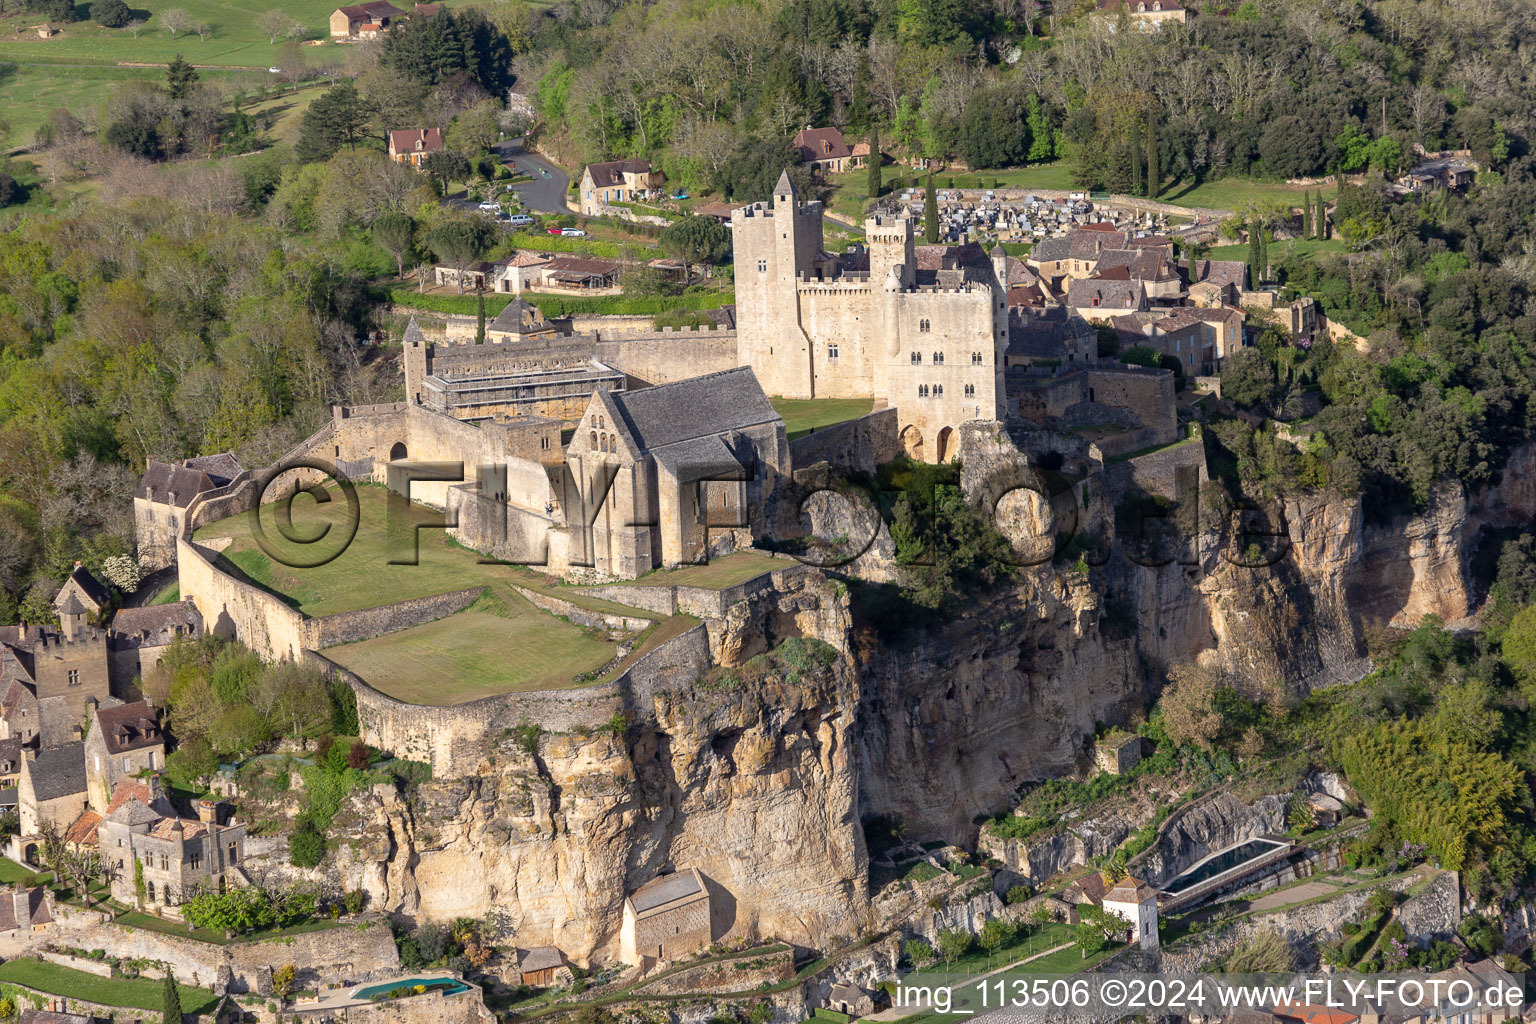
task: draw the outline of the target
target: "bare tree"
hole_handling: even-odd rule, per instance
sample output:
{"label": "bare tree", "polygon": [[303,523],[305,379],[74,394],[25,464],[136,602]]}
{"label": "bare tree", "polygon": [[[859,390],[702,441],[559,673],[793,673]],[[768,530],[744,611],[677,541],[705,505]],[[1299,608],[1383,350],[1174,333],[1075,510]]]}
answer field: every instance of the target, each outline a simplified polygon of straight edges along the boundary
{"label": "bare tree", "polygon": [[282,10],[273,8],[265,11],[257,16],[255,23],[258,30],[269,36],[269,44],[274,45],[279,37],[284,35],[293,19]]}
{"label": "bare tree", "polygon": [[193,29],[198,35],[200,39],[206,39],[212,31],[211,25],[206,22],[198,22]]}
{"label": "bare tree", "polygon": [[124,26],[133,38],[137,39],[140,31],[144,26],[145,23],[143,19],[133,18]]}
{"label": "bare tree", "polygon": [[189,12],[181,8],[171,8],[161,14],[162,25],[171,33],[173,39],[181,32],[193,31],[196,23]]}

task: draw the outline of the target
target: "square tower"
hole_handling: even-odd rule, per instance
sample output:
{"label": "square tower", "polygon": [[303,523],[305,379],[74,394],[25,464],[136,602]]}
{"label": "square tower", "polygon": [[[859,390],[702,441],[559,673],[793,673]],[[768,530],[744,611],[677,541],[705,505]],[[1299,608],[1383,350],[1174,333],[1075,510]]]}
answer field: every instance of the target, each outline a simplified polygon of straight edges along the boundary
{"label": "square tower", "polygon": [[771,205],[755,203],[732,214],[735,277],[737,296],[738,351],[740,360],[755,371],[765,391],[770,395],[798,398],[815,398],[814,348],[801,327],[796,281],[799,276],[814,276],[816,257],[822,246],[822,205],[818,202],[802,203],[786,170],[775,188]]}

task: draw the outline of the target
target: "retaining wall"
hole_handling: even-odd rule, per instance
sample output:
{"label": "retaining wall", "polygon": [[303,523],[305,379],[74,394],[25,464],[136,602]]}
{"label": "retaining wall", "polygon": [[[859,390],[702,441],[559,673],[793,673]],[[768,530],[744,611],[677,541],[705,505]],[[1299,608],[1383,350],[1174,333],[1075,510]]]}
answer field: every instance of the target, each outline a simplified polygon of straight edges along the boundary
{"label": "retaining wall", "polygon": [[364,640],[439,619],[463,610],[475,602],[484,591],[484,586],[432,596],[410,599],[379,607],[335,614],[305,621],[303,647],[317,649]]}
{"label": "retaining wall", "polygon": [[303,1021],[344,1021],[350,1024],[494,1024],[496,1016],[485,1007],[481,992],[476,988],[449,995],[439,991],[404,998],[332,1009],[295,1007],[287,1012],[288,1018]]}
{"label": "retaining wall", "polygon": [[815,430],[811,433],[790,441],[791,465],[797,469],[826,461],[837,470],[847,473],[873,472],[878,465],[891,461],[903,452],[898,437],[897,410],[893,407],[874,411],[856,419]]}
{"label": "retaining wall", "polygon": [[598,612],[583,608],[573,603],[512,584],[514,590],[535,606],[558,616],[562,616],[580,626],[635,631],[644,630],[652,624],[651,619]]}

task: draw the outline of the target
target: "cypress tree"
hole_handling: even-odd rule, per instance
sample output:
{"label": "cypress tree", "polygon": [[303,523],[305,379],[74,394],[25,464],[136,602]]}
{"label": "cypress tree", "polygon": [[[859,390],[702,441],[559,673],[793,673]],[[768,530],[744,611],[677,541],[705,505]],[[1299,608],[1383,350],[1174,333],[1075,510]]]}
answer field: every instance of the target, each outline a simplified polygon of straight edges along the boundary
{"label": "cypress tree", "polygon": [[881,178],[882,172],[880,142],[878,125],[871,127],[869,143],[870,152],[869,156],[867,193],[871,200],[879,197],[882,183]]}
{"label": "cypress tree", "polygon": [[1156,127],[1154,122],[1150,117],[1147,126],[1146,149],[1147,171],[1147,195],[1154,198],[1160,190],[1160,176],[1158,142]]}
{"label": "cypress tree", "polygon": [[486,311],[483,288],[477,288],[478,312],[476,339],[477,344],[484,343],[485,339],[486,319]]}
{"label": "cypress tree", "polygon": [[932,179],[932,169],[928,174],[924,207],[924,229],[925,241],[929,244],[936,244],[939,240],[939,218],[938,207]]}
{"label": "cypress tree", "polygon": [[1143,184],[1141,150],[1133,141],[1130,147],[1131,183],[1132,194],[1143,194]]}
{"label": "cypress tree", "polygon": [[1311,237],[1311,195],[1310,190],[1304,192],[1301,225],[1301,237],[1306,238]]}
{"label": "cypress tree", "polygon": [[1250,291],[1257,290],[1258,280],[1258,266],[1260,258],[1260,247],[1258,229],[1257,224],[1250,224],[1248,231],[1248,285]]}
{"label": "cypress tree", "polygon": [[162,1024],[183,1024],[183,1014],[179,990],[169,965],[165,965],[165,976],[163,984],[163,1019]]}
{"label": "cypress tree", "polygon": [[1323,194],[1320,189],[1317,195],[1316,213],[1314,217],[1315,237],[1319,242],[1327,239],[1327,220],[1326,207]]}
{"label": "cypress tree", "polygon": [[1269,232],[1267,226],[1261,225],[1259,229],[1260,233],[1259,237],[1260,257],[1259,265],[1261,274],[1261,281],[1268,279],[1268,250]]}

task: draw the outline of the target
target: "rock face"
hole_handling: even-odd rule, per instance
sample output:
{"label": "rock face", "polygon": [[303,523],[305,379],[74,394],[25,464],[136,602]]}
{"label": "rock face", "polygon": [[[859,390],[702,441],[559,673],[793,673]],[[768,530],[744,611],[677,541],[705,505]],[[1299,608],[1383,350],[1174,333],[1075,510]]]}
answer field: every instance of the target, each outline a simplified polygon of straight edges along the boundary
{"label": "rock face", "polygon": [[1286,827],[1286,806],[1289,794],[1264,796],[1247,805],[1229,790],[1221,790],[1199,799],[1175,812],[1163,826],[1155,843],[1131,865],[1133,871],[1154,886],[1162,886],[1202,859],[1225,848],[1263,834],[1283,832]]}

